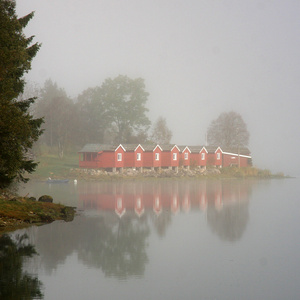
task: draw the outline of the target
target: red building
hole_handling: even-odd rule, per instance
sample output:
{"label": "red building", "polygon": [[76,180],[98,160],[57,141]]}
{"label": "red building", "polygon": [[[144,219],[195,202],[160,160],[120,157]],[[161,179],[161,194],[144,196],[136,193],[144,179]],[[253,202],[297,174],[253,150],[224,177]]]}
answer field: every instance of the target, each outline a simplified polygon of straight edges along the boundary
{"label": "red building", "polygon": [[147,144],[149,145],[144,145],[143,147],[145,151],[144,154],[144,167],[147,168],[159,168],[161,167],[162,155],[162,148],[158,145],[151,145]]}
{"label": "red building", "polygon": [[87,144],[79,153],[79,167],[83,168],[104,169],[111,169],[112,171],[121,170],[124,168],[138,168],[142,170],[142,168],[177,168],[180,166],[187,167],[201,167],[205,168],[206,166],[225,167],[235,166],[240,167],[252,166],[252,161],[249,149],[239,147],[234,149],[230,149],[212,146],[191,146],[163,145],[153,145],[148,144],[144,145],[136,144],[113,145],[97,144]]}
{"label": "red building", "polygon": [[162,150],[162,159],[161,166],[167,168],[165,167],[172,168],[178,168],[179,164],[180,154],[180,150],[177,145],[172,144],[174,145],[161,145]]}
{"label": "red building", "polygon": [[225,167],[229,167],[233,166],[240,167],[244,167],[251,166],[252,164],[251,157],[249,149],[236,147],[237,148],[232,149],[228,149],[224,148],[221,149],[222,157],[222,166]]}
{"label": "red building", "polygon": [[181,150],[180,152],[180,156],[179,165],[182,166],[189,168],[190,167],[191,151],[188,146],[179,146],[180,150]]}
{"label": "red building", "polygon": [[128,168],[139,168],[141,171],[144,165],[144,148],[139,144],[123,144],[123,146],[126,151],[124,154],[124,167]]}
{"label": "red building", "polygon": [[117,169],[122,169],[124,166],[124,158],[125,148],[121,145],[118,146],[101,144],[87,144],[79,153],[79,167],[84,168],[93,168],[95,169],[100,168],[116,170]]}
{"label": "red building", "polygon": [[190,151],[191,149],[190,160],[190,165],[193,166],[197,166],[206,167],[208,158],[208,153],[207,149],[203,146],[189,146]]}

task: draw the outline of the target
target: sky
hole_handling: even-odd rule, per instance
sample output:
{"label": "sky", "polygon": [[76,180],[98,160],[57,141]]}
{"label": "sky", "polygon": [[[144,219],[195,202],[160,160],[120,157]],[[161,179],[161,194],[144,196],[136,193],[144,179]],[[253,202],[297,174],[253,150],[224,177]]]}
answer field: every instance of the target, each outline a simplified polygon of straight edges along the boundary
{"label": "sky", "polygon": [[300,81],[300,0],[181,0],[34,0],[17,0],[17,13],[21,17],[34,10],[36,14],[25,29],[26,36],[36,35],[34,41],[43,44],[33,62],[32,69],[26,76],[27,80],[42,85],[49,78],[65,90],[70,97],[75,98],[87,88],[101,85],[105,79],[125,75],[131,78],[143,78],[149,95],[147,106],[149,110],[148,116],[153,123],[159,116],[166,118],[167,124],[173,133],[172,143],[180,145],[197,145],[205,143],[205,135],[209,124],[223,112],[235,111],[240,114],[247,125],[250,136],[249,148],[252,154],[254,166],[293,176],[300,176],[299,145]]}

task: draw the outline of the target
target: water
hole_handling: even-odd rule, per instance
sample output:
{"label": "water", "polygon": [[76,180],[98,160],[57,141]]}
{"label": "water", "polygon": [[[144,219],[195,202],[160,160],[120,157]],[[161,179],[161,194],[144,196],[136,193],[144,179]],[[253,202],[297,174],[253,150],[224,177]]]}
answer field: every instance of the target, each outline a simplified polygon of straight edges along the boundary
{"label": "water", "polygon": [[[68,223],[61,221],[39,227],[33,227],[10,234],[10,239],[16,244],[19,240],[19,245],[32,245],[38,254],[31,257],[23,255],[20,267],[15,267],[17,275],[7,272],[13,278],[21,278],[26,275],[27,281],[32,287],[32,296],[25,299],[34,299],[40,291],[45,299],[298,299],[300,294],[300,262],[299,258],[300,246],[298,239],[300,226],[299,209],[299,199],[300,185],[297,179],[280,180],[252,181],[227,180],[221,181],[178,180],[127,182],[61,184],[30,183],[20,192],[24,195],[30,191],[30,196],[52,195],[56,202],[78,207],[79,214],[73,222]],[[25,233],[28,237],[21,243],[19,238]],[[25,295],[21,284],[18,293]],[[10,285],[5,284],[9,294]],[[8,283],[13,281],[8,279],[2,274]],[[16,290],[16,284],[10,288]]]}

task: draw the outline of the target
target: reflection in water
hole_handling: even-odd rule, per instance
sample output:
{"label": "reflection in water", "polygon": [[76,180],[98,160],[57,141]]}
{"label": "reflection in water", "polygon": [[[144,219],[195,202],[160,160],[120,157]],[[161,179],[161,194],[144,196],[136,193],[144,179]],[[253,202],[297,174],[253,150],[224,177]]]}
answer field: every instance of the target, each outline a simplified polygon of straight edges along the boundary
{"label": "reflection in water", "polygon": [[39,228],[36,237],[36,244],[38,248],[43,255],[40,262],[45,268],[48,274],[51,274],[58,266],[66,261],[67,257],[76,252],[79,260],[90,268],[100,268],[106,276],[111,276],[123,279],[129,276],[143,276],[148,258],[146,252],[146,239],[149,235],[150,231],[145,217],[139,218],[134,215],[127,214],[121,219],[114,214],[105,214],[105,215],[89,217],[85,215],[80,216],[70,223],[66,223],[54,222],[53,224]]}
{"label": "reflection in water", "polygon": [[5,234],[0,237],[0,299],[42,299],[43,297],[41,290],[41,283],[37,277],[29,275],[29,274],[23,271],[23,261],[25,257],[32,257],[36,252],[34,247],[28,243],[28,236],[25,234],[13,237]]}
{"label": "reflection in water", "polygon": [[63,223],[57,222],[37,229],[34,242],[42,255],[39,262],[49,275],[57,268],[59,264],[63,264],[69,256],[76,252],[78,260],[89,268],[101,269],[106,276],[124,279],[134,276],[140,277],[144,275],[146,265],[149,261],[147,250],[148,240],[151,228],[159,237],[165,237],[173,219],[182,213],[196,213],[203,214],[209,226],[215,234],[223,240],[235,241],[241,238],[248,221],[248,200],[252,187],[252,183],[248,181],[184,181],[171,181],[123,182],[110,182],[78,184],[77,189],[78,205],[84,212],[71,223]]}
{"label": "reflection in water", "polygon": [[111,183],[104,183],[100,185],[81,186],[78,190],[79,194],[79,205],[83,210],[114,211],[121,218],[125,215],[135,213],[139,218],[148,211],[148,215],[152,210],[151,218],[158,233],[161,237],[165,235],[167,226],[171,224],[172,215],[175,215],[181,211],[186,213],[191,210],[195,211],[206,212],[208,224],[212,229],[222,240],[235,241],[241,238],[248,221],[248,201],[252,187],[252,183],[248,181],[234,181],[157,181],[138,183],[119,182]]}

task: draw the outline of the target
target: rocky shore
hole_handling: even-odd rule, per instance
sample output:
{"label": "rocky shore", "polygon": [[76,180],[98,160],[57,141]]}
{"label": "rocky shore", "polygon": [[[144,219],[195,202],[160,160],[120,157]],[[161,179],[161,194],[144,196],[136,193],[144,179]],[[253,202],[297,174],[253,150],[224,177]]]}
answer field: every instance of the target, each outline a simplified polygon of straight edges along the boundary
{"label": "rocky shore", "polygon": [[114,172],[109,172],[104,170],[98,169],[90,169],[72,168],[69,173],[70,177],[80,179],[92,180],[107,179],[121,179],[144,178],[166,178],[201,177],[221,175],[221,171],[216,168],[211,168],[207,169],[199,168],[189,169],[181,167],[176,170],[170,169],[163,169],[157,170],[145,169],[141,172],[142,171],[133,168],[123,169],[122,171]]}
{"label": "rocky shore", "polygon": [[59,220],[72,221],[75,214],[75,208],[53,203],[51,196],[43,195],[37,200],[32,197],[20,197],[11,193],[11,192],[2,190],[0,193],[0,235],[5,232],[10,231],[29,226],[34,224],[39,225],[54,222],[52,221]]}

